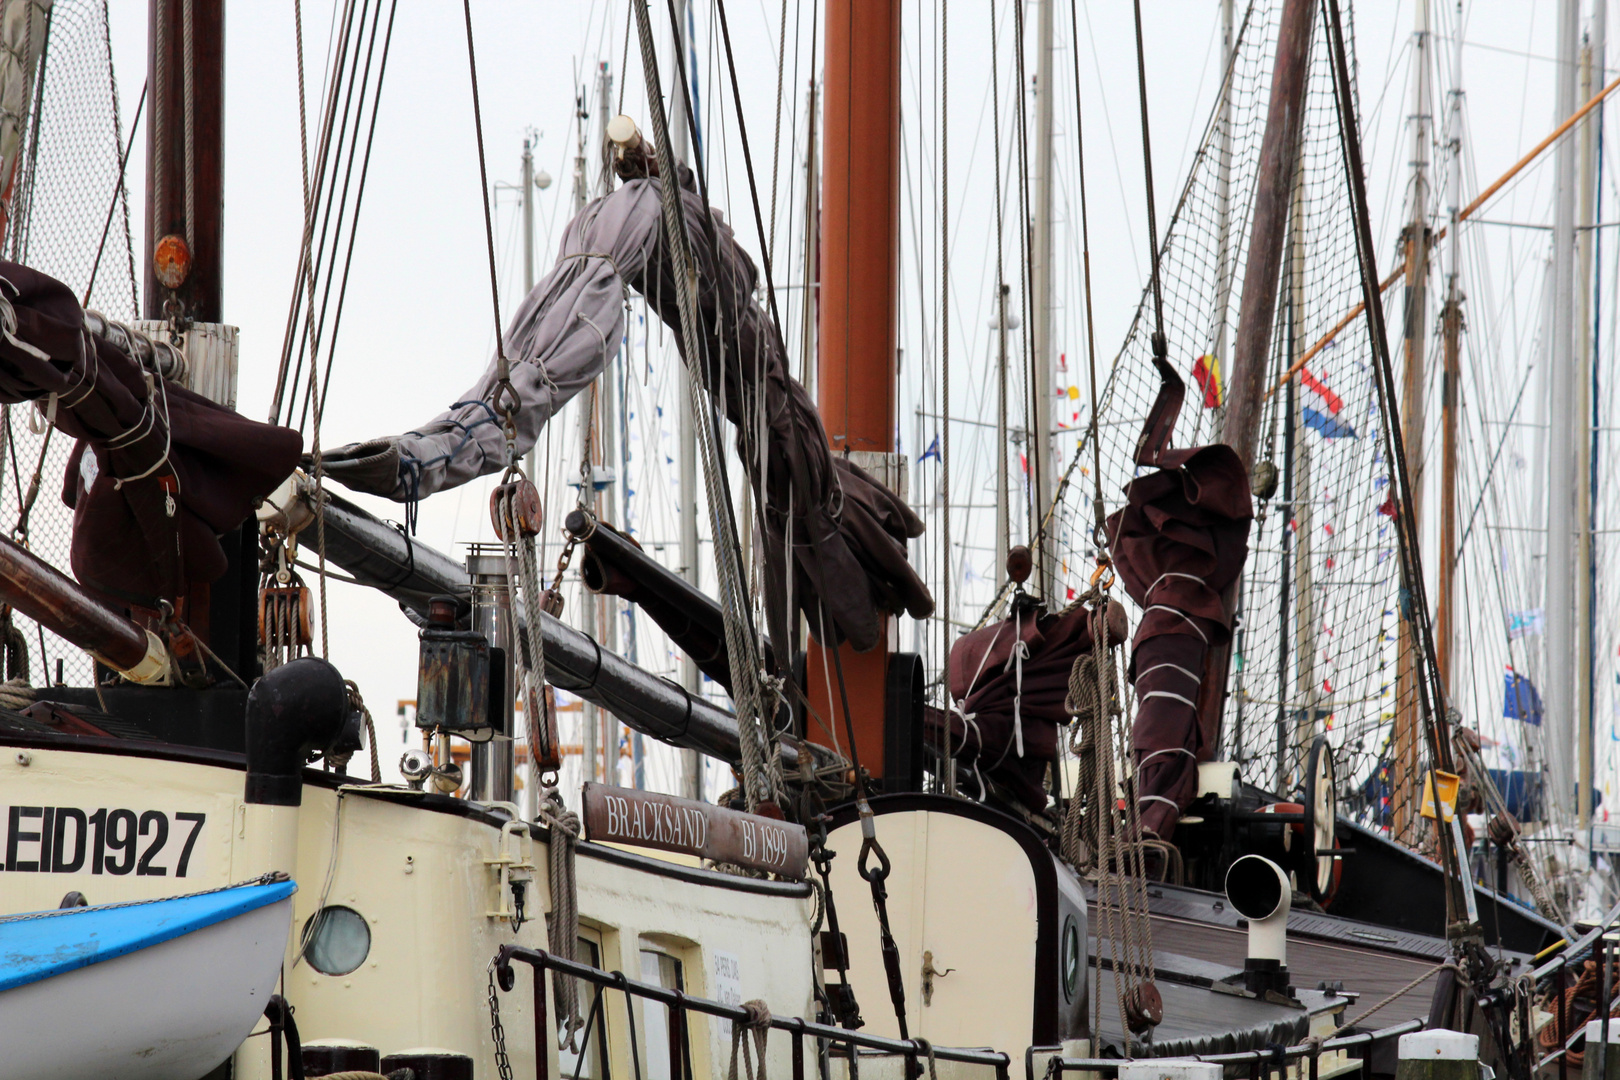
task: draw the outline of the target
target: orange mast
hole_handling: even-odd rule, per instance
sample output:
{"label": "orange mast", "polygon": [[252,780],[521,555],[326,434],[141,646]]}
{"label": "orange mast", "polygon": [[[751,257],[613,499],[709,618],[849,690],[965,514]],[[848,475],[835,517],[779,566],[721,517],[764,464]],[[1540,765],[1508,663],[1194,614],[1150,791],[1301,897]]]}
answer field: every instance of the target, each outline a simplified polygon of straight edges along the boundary
{"label": "orange mast", "polygon": [[[891,455],[895,446],[899,259],[900,0],[829,0],[827,5],[820,256],[818,405],[833,449],[842,452]],[[878,647],[862,655],[843,645],[840,658],[850,702],[856,749],[862,767],[877,779],[885,776],[885,693],[891,632],[886,632]],[[807,662],[808,693],[818,713],[845,732],[832,659],[823,648],[811,644]],[[899,471],[870,470],[893,483]]]}

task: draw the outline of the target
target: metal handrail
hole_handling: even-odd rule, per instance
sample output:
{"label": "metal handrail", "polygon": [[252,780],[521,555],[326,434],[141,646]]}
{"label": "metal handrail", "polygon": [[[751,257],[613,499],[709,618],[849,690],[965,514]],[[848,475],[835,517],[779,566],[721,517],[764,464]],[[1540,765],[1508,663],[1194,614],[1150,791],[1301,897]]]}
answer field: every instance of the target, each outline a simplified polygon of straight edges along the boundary
{"label": "metal handrail", "polygon": [[[1189,1060],[1224,1065],[1265,1065],[1278,1066],[1307,1056],[1314,1059],[1324,1053],[1358,1046],[1420,1030],[1426,1026],[1426,1018],[1417,1018],[1384,1029],[1299,1044],[1290,1047],[1214,1054],[1189,1054],[1175,1055],[1173,1060]],[[1045,1076],[1058,1077],[1068,1071],[1092,1071],[1104,1076],[1117,1076],[1120,1065],[1131,1063],[1129,1059],[1105,1058],[1070,1058],[1059,1055],[1049,1059]],[[1058,1048],[1032,1046],[1026,1052],[1026,1078],[1035,1080],[1034,1057],[1037,1053]]]}
{"label": "metal handrail", "polygon": [[[626,977],[621,971],[607,971],[541,951],[508,944],[501,947],[493,963],[498,986],[509,993],[515,985],[514,961],[527,964],[534,968],[537,1039],[546,1028],[546,995],[544,971],[554,971],[607,988],[661,1003],[682,1014],[688,1010],[742,1024],[753,1024],[754,1016],[742,1008]],[[806,1036],[829,1043],[901,1055],[915,1063],[924,1058],[995,1068],[998,1080],[1008,1080],[1011,1057],[1005,1053],[988,1049],[937,1047],[922,1039],[894,1039],[792,1017],[770,1016],[769,1027],[794,1034],[794,1078],[803,1078],[803,1040]],[[536,1073],[538,1080],[547,1080],[548,1056],[543,1044],[537,1048]]]}

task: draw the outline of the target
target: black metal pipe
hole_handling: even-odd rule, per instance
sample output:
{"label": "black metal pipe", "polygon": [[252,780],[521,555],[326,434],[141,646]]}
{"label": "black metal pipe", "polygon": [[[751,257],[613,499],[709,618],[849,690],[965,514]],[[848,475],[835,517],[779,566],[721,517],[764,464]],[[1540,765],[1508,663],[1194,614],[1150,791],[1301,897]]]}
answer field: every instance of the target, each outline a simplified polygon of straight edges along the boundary
{"label": "black metal pipe", "polygon": [[[731,690],[731,676],[722,609],[717,601],[651,557],[627,536],[577,507],[564,519],[567,532],[585,545],[588,553],[580,572],[590,591],[619,596],[637,605],[713,680]],[[764,640],[764,660],[767,670],[777,670],[771,641]]]}
{"label": "black metal pipe", "polygon": [[[246,703],[246,762],[245,797],[246,803],[296,807],[301,801],[303,767],[311,751],[327,749],[341,739],[352,714],[343,677],[332,664],[313,656],[298,658],[273,670],[254,682]],[[358,746],[359,715],[353,715],[354,745]]]}
{"label": "black metal pipe", "polygon": [[[547,677],[551,683],[601,707],[633,729],[681,748],[690,748],[735,764],[741,756],[735,716],[666,678],[653,675],[543,612],[541,626]],[[383,522],[339,496],[327,494],[325,534],[327,559],[361,583],[379,589],[425,619],[431,596],[452,595],[465,603],[470,593],[465,566]],[[798,767],[798,743],[784,738],[781,743],[784,766]]]}

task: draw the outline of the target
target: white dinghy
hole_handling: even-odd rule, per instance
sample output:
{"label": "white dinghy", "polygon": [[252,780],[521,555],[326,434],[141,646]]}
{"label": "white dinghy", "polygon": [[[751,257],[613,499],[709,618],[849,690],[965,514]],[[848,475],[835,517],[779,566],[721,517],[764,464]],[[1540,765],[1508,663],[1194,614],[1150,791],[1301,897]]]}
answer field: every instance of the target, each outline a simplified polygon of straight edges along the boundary
{"label": "white dinghy", "polygon": [[226,1059],[252,1030],[276,985],[289,934],[294,882],[279,875],[252,883],[208,892],[146,902],[0,916],[0,1046],[5,1047],[5,1075],[12,1080],[196,1080]]}

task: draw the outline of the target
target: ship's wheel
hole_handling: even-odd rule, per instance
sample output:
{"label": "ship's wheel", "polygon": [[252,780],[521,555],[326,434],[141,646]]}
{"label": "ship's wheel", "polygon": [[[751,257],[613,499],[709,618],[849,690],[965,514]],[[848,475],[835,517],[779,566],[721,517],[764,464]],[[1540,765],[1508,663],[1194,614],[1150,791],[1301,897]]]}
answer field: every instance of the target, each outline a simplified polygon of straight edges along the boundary
{"label": "ship's wheel", "polygon": [[1337,791],[1335,781],[1332,749],[1326,735],[1318,735],[1313,740],[1307,755],[1304,788],[1303,851],[1299,852],[1300,878],[1307,881],[1313,899],[1323,903],[1336,891],[1340,867],[1339,858],[1333,853],[1336,846]]}

